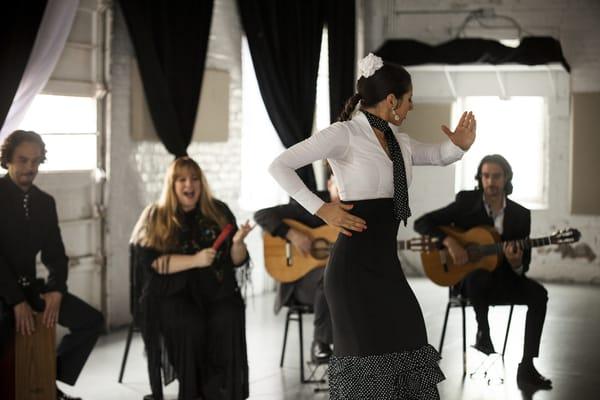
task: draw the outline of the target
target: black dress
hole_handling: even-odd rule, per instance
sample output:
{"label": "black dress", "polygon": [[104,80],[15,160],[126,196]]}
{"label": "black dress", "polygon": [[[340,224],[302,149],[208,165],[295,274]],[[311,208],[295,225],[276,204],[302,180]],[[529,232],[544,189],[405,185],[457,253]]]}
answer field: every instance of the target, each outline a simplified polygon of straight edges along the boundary
{"label": "black dress", "polygon": [[[177,378],[179,382],[179,399],[228,400],[246,399],[248,395],[248,371],[245,332],[245,316],[244,303],[237,283],[235,267],[230,257],[231,237],[225,242],[211,267],[194,269],[173,274],[159,275],[151,267],[152,262],[163,254],[151,248],[136,246],[134,261],[138,269],[137,280],[143,287],[137,316],[145,343],[148,359],[148,368],[154,400],[162,399],[161,370],[166,384]],[[211,246],[220,231],[219,225],[205,217],[197,209],[184,215],[178,248],[169,254],[192,254],[197,251]],[[224,203],[218,202],[224,213],[235,227],[235,218]],[[241,265],[247,264],[247,259]]]}
{"label": "black dress", "polygon": [[325,272],[325,291],[332,317],[334,341],[334,356],[329,360],[330,399],[439,399],[436,385],[445,378],[438,366],[439,354],[428,342],[423,316],[418,302],[403,273],[397,254],[396,233],[400,223],[392,217],[392,198],[353,201],[352,214],[369,221],[369,228],[363,232],[353,232],[352,236],[339,235]]}

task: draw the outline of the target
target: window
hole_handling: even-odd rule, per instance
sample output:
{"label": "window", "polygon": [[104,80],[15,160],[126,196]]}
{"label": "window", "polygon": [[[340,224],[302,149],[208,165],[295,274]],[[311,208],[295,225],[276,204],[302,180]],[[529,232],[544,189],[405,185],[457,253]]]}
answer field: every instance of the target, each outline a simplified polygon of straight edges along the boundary
{"label": "window", "polygon": [[252,211],[282,203],[286,203],[288,199],[286,194],[268,173],[267,169],[273,159],[285,149],[269,118],[262,99],[254,69],[247,41],[244,37],[242,44],[242,107],[243,111],[242,134],[242,169],[240,205],[243,209]]}
{"label": "window", "polygon": [[508,160],[513,169],[513,193],[510,198],[531,209],[547,208],[547,172],[546,161],[547,145],[546,106],[544,97],[512,97],[508,100],[502,100],[497,97],[488,96],[486,97],[463,97],[456,102],[453,114],[453,127],[455,126],[463,110],[472,110],[477,116],[477,139],[472,147],[457,165],[456,172],[456,190],[471,190],[476,184],[474,178],[480,160],[487,154],[500,154]]}
{"label": "window", "polygon": [[[242,44],[242,103],[243,111],[242,134],[242,176],[240,204],[243,209],[252,211],[288,202],[289,198],[269,174],[267,170],[272,160],[283,151],[284,147],[267,114],[258,85],[247,41],[244,37]],[[324,30],[321,44],[320,59],[317,81],[317,90],[314,129],[319,130],[329,126],[329,87],[328,70],[327,31]],[[314,165],[318,188],[324,188],[323,175],[323,166],[321,161],[316,161]]]}
{"label": "window", "polygon": [[[313,133],[322,130],[330,125],[329,83],[328,39],[328,33],[325,27],[322,34],[320,54],[317,80],[315,112],[314,120],[315,120]],[[326,186],[324,170],[326,168],[321,160],[313,163],[318,190],[325,190]]]}
{"label": "window", "polygon": [[47,151],[47,161],[39,167],[41,171],[89,170],[97,168],[97,100],[91,97],[62,96],[41,94],[36,96],[18,129],[34,131],[42,135]]}

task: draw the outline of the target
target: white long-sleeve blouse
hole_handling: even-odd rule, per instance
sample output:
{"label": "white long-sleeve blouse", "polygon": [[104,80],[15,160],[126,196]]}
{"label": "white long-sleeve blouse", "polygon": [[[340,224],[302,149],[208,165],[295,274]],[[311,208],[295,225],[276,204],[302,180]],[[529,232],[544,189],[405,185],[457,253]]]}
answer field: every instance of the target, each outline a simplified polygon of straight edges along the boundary
{"label": "white long-sleeve blouse", "polygon": [[[338,187],[340,199],[346,201],[393,197],[393,163],[379,142],[365,115],[361,112],[357,112],[350,121],[337,122],[284,151],[269,165],[269,172],[287,193],[314,215],[325,202],[307,188],[294,170],[318,160],[327,159],[333,171]],[[464,152],[449,140],[436,144],[421,143],[400,132],[396,126],[389,124],[399,143],[404,158],[407,182],[409,187],[412,179],[412,165],[448,165],[462,158]]]}

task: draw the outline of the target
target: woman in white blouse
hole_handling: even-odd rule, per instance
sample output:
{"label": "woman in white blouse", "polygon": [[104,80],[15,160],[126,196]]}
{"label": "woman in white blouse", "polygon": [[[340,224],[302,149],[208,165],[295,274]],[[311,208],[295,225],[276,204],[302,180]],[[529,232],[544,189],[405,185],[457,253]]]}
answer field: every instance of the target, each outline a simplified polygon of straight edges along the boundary
{"label": "woman in white blouse", "polygon": [[[379,57],[370,54],[359,63],[361,75],[357,83],[357,93],[350,98],[338,122],[288,149],[272,162],[269,171],[282,187],[307,210],[341,231],[325,271],[325,290],[332,317],[335,355],[329,360],[330,399],[435,399],[439,397],[436,384],[445,378],[437,366],[440,356],[428,342],[421,309],[404,275],[397,257],[396,240],[399,224],[410,216],[408,188],[412,178],[412,165],[447,165],[460,159],[475,139],[476,122],[472,113],[464,113],[455,130],[442,125],[442,131],[450,139],[441,144],[426,144],[415,141],[397,129],[412,108],[412,85],[409,73],[402,67],[384,63]],[[341,202],[326,203],[308,189],[294,171],[319,159],[328,159],[338,184]],[[353,112],[360,101],[360,112]]]}

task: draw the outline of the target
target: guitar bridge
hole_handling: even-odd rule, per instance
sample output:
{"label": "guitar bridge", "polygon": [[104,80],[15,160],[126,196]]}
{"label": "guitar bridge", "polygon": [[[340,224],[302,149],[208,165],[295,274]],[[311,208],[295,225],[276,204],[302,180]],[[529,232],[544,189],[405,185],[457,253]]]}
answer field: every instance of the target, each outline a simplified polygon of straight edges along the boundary
{"label": "guitar bridge", "polygon": [[449,270],[448,265],[448,255],[447,251],[440,251],[440,261],[443,266],[444,272],[446,272],[446,274]]}
{"label": "guitar bridge", "polygon": [[286,265],[287,267],[291,267],[293,263],[291,243],[288,241],[287,240],[285,245],[286,259]]}

